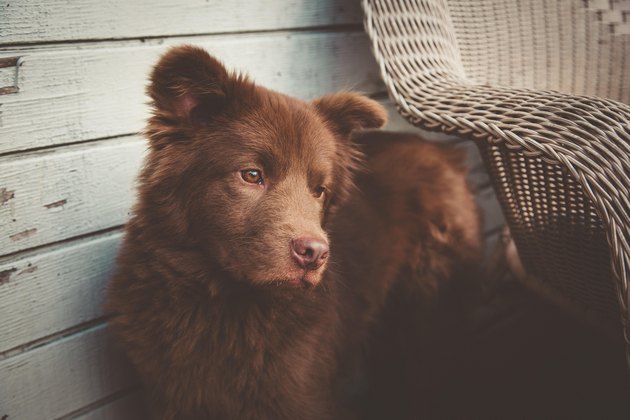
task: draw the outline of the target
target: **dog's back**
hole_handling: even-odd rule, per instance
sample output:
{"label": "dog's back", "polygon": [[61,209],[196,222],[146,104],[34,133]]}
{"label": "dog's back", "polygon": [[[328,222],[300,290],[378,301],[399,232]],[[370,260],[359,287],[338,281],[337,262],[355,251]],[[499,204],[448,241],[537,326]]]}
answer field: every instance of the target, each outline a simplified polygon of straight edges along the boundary
{"label": "dog's back", "polygon": [[335,253],[339,256],[344,279],[363,305],[361,313],[370,327],[364,351],[368,381],[366,394],[359,401],[360,418],[389,418],[408,419],[435,415],[432,394],[435,380],[450,380],[449,365],[465,339],[465,324],[479,292],[479,264],[482,252],[479,212],[468,184],[464,152],[451,146],[432,143],[412,134],[373,131],[359,134],[355,137],[365,154],[364,167],[357,179],[358,193],[340,211],[332,241]]}

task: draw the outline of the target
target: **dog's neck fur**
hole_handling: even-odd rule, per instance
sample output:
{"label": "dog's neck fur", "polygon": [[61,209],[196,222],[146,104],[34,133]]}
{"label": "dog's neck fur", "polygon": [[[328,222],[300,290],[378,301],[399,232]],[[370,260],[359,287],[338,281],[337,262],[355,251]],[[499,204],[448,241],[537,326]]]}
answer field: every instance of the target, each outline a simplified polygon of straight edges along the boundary
{"label": "dog's neck fur", "polygon": [[[136,250],[133,254],[122,251],[120,263],[124,270],[130,300],[141,306],[153,307],[152,313],[169,314],[164,318],[157,317],[149,321],[167,342],[179,336],[177,347],[179,358],[177,363],[163,356],[152,361],[145,360],[140,366],[155,365],[155,370],[146,371],[145,376],[160,372],[165,377],[155,381],[179,383],[180,388],[185,385],[170,378],[170,374],[179,375],[192,369],[189,374],[206,378],[223,377],[225,390],[207,390],[204,398],[225,394],[226,388],[231,396],[247,395],[257,389],[257,404],[273,404],[278,395],[296,390],[275,390],[274,378],[264,376],[278,370],[295,377],[292,383],[317,384],[318,389],[331,389],[318,381],[331,377],[328,369],[336,369],[335,365],[328,362],[336,357],[331,354],[322,355],[317,345],[318,341],[339,333],[335,301],[338,297],[333,284],[322,284],[312,289],[291,288],[284,285],[254,285],[236,279],[224,270],[199,247],[176,248],[168,244],[168,236],[162,232],[160,241],[148,240],[149,230],[132,222],[128,225],[125,247]],[[189,413],[196,413],[197,401],[188,400],[182,391],[173,388],[174,394],[167,397],[180,399],[181,408],[190,407]],[[204,401],[203,406],[217,408],[217,418],[221,418],[223,404],[242,404],[242,401]],[[286,405],[282,418],[297,418],[306,407]],[[185,360],[215,360],[212,364],[190,367]],[[328,361],[320,367],[296,370],[292,367],[323,363],[322,360]],[[325,397],[315,392],[312,403],[318,406]],[[151,345],[167,345],[160,338]],[[151,248],[141,248],[139,244],[151,244]],[[273,355],[266,352],[267,348],[274,348]],[[315,389],[300,391],[310,395]],[[322,376],[316,381],[311,375]],[[340,349],[326,349],[335,352]]]}

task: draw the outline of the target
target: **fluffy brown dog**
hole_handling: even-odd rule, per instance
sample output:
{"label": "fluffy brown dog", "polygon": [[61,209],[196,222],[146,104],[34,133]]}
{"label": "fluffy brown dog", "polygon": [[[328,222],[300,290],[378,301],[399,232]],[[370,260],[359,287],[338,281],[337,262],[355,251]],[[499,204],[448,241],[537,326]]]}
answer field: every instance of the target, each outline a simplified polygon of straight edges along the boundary
{"label": "fluffy brown dog", "polygon": [[[347,418],[350,414],[344,380],[383,309],[393,284],[403,277],[431,291],[459,265],[472,263],[479,248],[478,220],[459,155],[413,138],[353,137],[353,130],[381,127],[387,115],[378,103],[353,93],[336,93],[308,103],[254,85],[246,78],[228,73],[221,64],[201,49],[187,46],[170,50],[155,67],[148,90],[154,106],[147,133],[151,148],[139,181],[139,198],[118,259],[118,269],[108,291],[108,309],[112,314],[111,327],[143,379],[154,418],[167,419],[307,419]],[[361,185],[363,193],[353,189],[352,173],[362,164],[361,147],[367,151]]]}

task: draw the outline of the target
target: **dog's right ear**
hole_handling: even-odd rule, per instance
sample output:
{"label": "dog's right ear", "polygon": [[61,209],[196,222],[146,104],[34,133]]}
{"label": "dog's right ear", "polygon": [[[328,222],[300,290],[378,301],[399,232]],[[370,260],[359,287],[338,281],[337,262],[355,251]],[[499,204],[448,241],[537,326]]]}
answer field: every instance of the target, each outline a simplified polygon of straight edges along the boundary
{"label": "dog's right ear", "polygon": [[323,96],[314,100],[313,104],[333,132],[344,138],[348,138],[351,132],[355,130],[379,128],[383,126],[387,121],[387,112],[380,104],[375,101],[357,93],[351,92],[339,92]]}
{"label": "dog's right ear", "polygon": [[150,77],[150,84],[147,89],[148,95],[152,98],[156,112],[168,115],[186,123],[202,125],[215,114],[219,113],[226,105],[226,86],[230,76],[223,65],[201,48],[188,45],[173,48],[166,52],[154,68]]}

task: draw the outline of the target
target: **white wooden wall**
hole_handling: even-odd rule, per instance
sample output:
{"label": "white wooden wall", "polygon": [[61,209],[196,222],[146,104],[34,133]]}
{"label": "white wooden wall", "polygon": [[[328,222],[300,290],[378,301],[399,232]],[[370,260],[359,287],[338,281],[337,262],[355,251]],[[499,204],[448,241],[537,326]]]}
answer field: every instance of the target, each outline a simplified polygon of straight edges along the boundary
{"label": "white wooden wall", "polygon": [[[413,130],[391,109],[361,26],[362,16],[358,1],[352,0],[150,0],[6,0],[0,4],[0,62],[10,65],[0,69],[0,158],[0,418],[4,420],[57,419],[133,419],[132,408],[136,394],[127,365],[108,337],[102,305],[103,294],[121,238],[121,231],[134,198],[134,180],[147,145],[139,134],[147,114],[143,92],[149,67],[168,46],[184,43],[199,44],[218,56],[230,67],[248,72],[260,84],[306,99],[342,88],[354,88],[379,98],[390,108],[391,128]],[[503,220],[474,149],[466,144],[471,151],[472,182],[478,189],[479,202],[487,209],[486,232],[493,234]]]}

